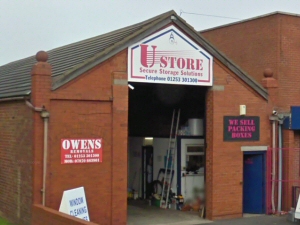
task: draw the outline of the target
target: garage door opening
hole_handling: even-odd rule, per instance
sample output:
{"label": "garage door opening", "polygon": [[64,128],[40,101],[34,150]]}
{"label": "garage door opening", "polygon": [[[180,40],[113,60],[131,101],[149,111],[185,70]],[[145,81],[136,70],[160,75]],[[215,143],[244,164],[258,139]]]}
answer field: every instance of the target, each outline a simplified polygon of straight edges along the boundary
{"label": "garage door opening", "polygon": [[[204,214],[203,208],[205,200],[205,122],[206,97],[207,87],[201,86],[160,84],[130,83],[133,88],[129,89],[129,108],[128,125],[129,129],[128,146],[128,224],[141,224],[142,220],[152,220],[154,224],[167,222],[171,223],[180,220],[199,220]],[[170,134],[172,118],[174,109],[177,113],[180,108],[180,113],[178,129],[176,139],[176,150],[167,163],[167,153],[170,143]],[[165,183],[165,191],[169,190],[169,197],[166,201],[168,210],[161,210],[160,205],[163,183],[169,180],[165,175],[171,177],[170,189],[167,188],[168,183]],[[153,219],[155,213],[159,212],[159,218]],[[179,213],[183,213],[180,218],[173,217]],[[172,168],[170,162],[173,158],[174,165]],[[179,199],[183,199],[183,204]]]}

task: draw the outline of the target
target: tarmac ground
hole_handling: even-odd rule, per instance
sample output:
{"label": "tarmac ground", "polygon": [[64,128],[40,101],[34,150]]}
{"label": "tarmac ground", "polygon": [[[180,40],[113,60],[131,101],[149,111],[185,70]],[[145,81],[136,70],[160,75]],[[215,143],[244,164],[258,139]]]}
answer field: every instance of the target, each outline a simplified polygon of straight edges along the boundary
{"label": "tarmac ground", "polygon": [[257,215],[249,214],[245,214],[243,218],[212,221],[204,219],[199,216],[199,212],[192,212],[194,211],[185,212],[177,210],[167,209],[162,209],[158,207],[149,204],[147,201],[134,200],[128,202],[128,216],[127,225],[201,225],[205,224],[218,225],[285,225],[300,224],[300,222],[292,222],[287,220],[287,215],[277,216],[273,215],[255,214]]}
{"label": "tarmac ground", "polygon": [[[212,223],[208,223],[206,224],[217,225],[290,225],[294,224],[295,225],[299,225],[300,223],[300,222],[292,222],[287,220],[287,215],[278,216],[272,215],[254,215],[252,216],[246,215],[245,214],[243,218],[235,219],[222,220],[218,221],[213,221]],[[201,223],[201,225],[205,224],[206,223]]]}

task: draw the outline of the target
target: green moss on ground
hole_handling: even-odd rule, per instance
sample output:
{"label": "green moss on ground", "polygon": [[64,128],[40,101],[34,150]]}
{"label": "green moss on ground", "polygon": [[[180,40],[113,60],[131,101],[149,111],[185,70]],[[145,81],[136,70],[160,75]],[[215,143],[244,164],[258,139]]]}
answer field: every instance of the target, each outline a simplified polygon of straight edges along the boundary
{"label": "green moss on ground", "polygon": [[10,223],[6,220],[0,217],[0,225],[11,225],[11,223]]}

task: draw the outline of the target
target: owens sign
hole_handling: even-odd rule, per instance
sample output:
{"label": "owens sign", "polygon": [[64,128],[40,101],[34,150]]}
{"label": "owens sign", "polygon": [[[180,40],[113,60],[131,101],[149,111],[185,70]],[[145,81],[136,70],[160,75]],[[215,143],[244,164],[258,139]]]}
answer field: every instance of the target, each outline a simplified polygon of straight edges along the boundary
{"label": "owens sign", "polygon": [[61,139],[61,164],[87,163],[97,163],[102,162],[102,138],[97,138],[99,139]]}
{"label": "owens sign", "polygon": [[170,26],[152,35],[133,45],[128,48],[128,81],[131,82],[158,83],[191,85],[212,86],[212,71],[213,57],[189,38],[183,33],[173,26]]}

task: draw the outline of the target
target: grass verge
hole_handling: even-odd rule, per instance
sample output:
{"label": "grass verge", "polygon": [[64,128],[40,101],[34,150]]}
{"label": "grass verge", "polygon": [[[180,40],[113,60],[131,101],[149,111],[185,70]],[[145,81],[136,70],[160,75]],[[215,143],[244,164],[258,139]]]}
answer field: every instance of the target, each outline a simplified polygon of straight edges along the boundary
{"label": "grass verge", "polygon": [[0,217],[0,225],[11,225],[9,222],[4,219]]}

